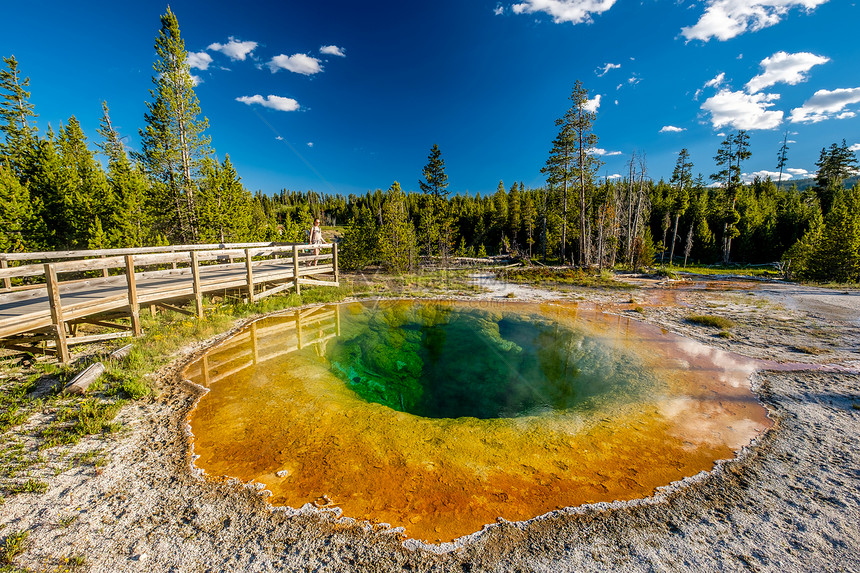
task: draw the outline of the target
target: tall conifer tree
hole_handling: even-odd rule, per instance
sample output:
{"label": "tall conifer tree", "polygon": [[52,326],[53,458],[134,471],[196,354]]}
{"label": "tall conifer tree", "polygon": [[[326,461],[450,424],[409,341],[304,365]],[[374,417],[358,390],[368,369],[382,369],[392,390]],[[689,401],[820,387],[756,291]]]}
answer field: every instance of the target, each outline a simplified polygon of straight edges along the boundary
{"label": "tall conifer tree", "polygon": [[171,238],[182,242],[195,241],[198,237],[196,190],[201,168],[210,154],[210,139],[202,134],[208,126],[208,119],[198,119],[200,111],[177,18],[169,8],[161,18],[161,28],[156,39],[155,47],[158,58],[154,64],[153,88],[149,93],[153,100],[146,104],[148,111],[145,115],[146,127],[140,131],[142,148],[140,158],[156,185],[161,214],[171,213],[161,223],[161,230]]}

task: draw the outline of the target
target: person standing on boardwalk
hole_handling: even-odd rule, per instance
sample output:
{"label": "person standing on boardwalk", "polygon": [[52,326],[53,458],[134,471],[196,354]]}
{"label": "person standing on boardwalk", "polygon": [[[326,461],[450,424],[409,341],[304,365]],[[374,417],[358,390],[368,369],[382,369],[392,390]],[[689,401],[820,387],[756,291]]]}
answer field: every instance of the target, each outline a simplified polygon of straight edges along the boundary
{"label": "person standing on boardwalk", "polygon": [[[320,225],[320,219],[316,218],[310,231],[310,242],[314,247],[314,256],[317,257],[320,252],[320,245],[324,242],[322,236]],[[317,266],[318,261],[315,257],[313,264],[313,266]]]}

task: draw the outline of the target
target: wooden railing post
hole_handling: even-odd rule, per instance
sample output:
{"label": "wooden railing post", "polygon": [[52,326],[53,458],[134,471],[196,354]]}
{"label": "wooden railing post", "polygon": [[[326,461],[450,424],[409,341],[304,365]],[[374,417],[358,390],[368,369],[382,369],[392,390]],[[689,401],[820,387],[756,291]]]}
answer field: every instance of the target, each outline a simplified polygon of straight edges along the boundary
{"label": "wooden railing post", "polygon": [[139,313],[139,305],[137,296],[135,271],[134,262],[134,255],[125,255],[126,274],[128,290],[128,298],[133,334],[135,336],[140,336],[142,332]]}
{"label": "wooden railing post", "polygon": [[190,251],[191,257],[191,266],[196,313],[197,319],[202,319],[204,316],[202,296],[200,281],[198,252],[195,250]]}
{"label": "wooden railing post", "polygon": [[333,243],[332,250],[333,259],[332,257],[333,265],[334,281],[339,284],[339,280],[338,257],[338,250],[337,243]]}
{"label": "wooden railing post", "polygon": [[[106,267],[102,269],[102,274],[105,278],[109,277],[109,271],[107,267]],[[106,259],[106,255],[102,254],[100,258],[104,259],[105,257]]]}
{"label": "wooden railing post", "polygon": [[246,261],[247,287],[249,304],[253,304],[255,301],[253,275],[252,258],[250,249],[245,249]]}
{"label": "wooden railing post", "polygon": [[55,332],[57,353],[62,363],[67,364],[71,362],[66,339],[65,329],[58,284],[56,272],[52,264],[47,263],[44,265],[46,281],[46,285],[53,326]]}
{"label": "wooden railing post", "polygon": [[[5,290],[11,290],[11,277],[4,277],[3,281]],[[8,268],[8,264],[5,258],[0,258],[0,269],[4,269]]]}
{"label": "wooden railing post", "polygon": [[298,245],[293,245],[293,253],[294,275],[294,283],[297,295],[300,295],[299,272],[299,264]]}
{"label": "wooden railing post", "polygon": [[302,348],[302,339],[301,316],[301,311],[297,310],[295,314],[296,320],[297,344],[298,349],[301,350]]}

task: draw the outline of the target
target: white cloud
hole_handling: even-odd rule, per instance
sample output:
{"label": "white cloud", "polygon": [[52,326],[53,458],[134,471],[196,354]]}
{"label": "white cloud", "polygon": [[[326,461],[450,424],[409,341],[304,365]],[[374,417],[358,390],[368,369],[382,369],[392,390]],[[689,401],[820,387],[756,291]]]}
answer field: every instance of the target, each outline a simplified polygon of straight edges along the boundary
{"label": "white cloud", "polygon": [[498,15],[502,15],[504,12],[504,6],[503,6],[500,4],[498,4],[494,10],[494,14],[498,16]]}
{"label": "white cloud", "polygon": [[272,95],[269,95],[265,98],[258,94],[253,96],[247,96],[237,97],[236,100],[247,105],[257,104],[272,109],[289,112],[300,109],[300,105],[295,99]]}
{"label": "white cloud", "polygon": [[695,25],[682,28],[681,33],[688,40],[701,40],[706,42],[713,38],[725,41],[749,31],[753,32],[777,24],[790,9],[798,6],[810,11],[828,0],[709,0],[706,10]]}
{"label": "white cloud", "polygon": [[729,126],[734,129],[744,130],[771,129],[777,127],[782,121],[784,112],[766,109],[773,106],[773,102],[779,98],[779,94],[747,94],[743,92],[733,92],[727,89],[723,89],[714,96],[708,99],[700,107],[711,114],[711,121],[714,128]]}
{"label": "white cloud", "polygon": [[199,76],[192,74],[191,75],[192,83],[195,87],[203,83],[203,79]]}
{"label": "white cloud", "polygon": [[280,69],[285,69],[289,71],[306,75],[312,75],[321,72],[322,68],[318,59],[304,54],[298,53],[291,56],[287,56],[283,54],[274,57],[268,64],[268,65],[273,74]]}
{"label": "white cloud", "polygon": [[525,0],[524,2],[512,5],[513,12],[517,14],[528,13],[544,12],[552,16],[555,23],[569,22],[575,24],[592,22],[591,14],[600,14],[612,8],[616,0]]}
{"label": "white cloud", "polygon": [[281,136],[276,136],[275,140],[276,139],[278,141],[282,141],[285,139]]}
{"label": "white cloud", "polygon": [[852,145],[851,145],[849,149],[854,152],[860,152],[860,143],[856,143]]}
{"label": "white cloud", "polygon": [[231,36],[226,44],[214,43],[210,44],[207,49],[220,52],[224,54],[234,61],[238,60],[243,61],[255,50],[258,44],[252,41],[239,41]]}
{"label": "white cloud", "polygon": [[345,57],[345,53],[343,48],[333,45],[326,46],[322,46],[319,50],[321,54],[337,56],[341,57]]}
{"label": "white cloud", "polygon": [[754,93],[780,82],[794,85],[807,80],[806,74],[812,67],[828,62],[829,58],[806,52],[791,54],[780,51],[761,61],[760,65],[764,71],[750,80],[746,85],[748,92]]}
{"label": "white cloud", "polygon": [[204,51],[199,52],[188,52],[188,63],[190,68],[196,68],[202,70],[207,70],[209,65],[213,61],[211,56]]}
{"label": "white cloud", "polygon": [[816,123],[834,117],[838,118],[853,117],[854,111],[845,110],[846,106],[860,102],[860,87],[856,88],[829,90],[824,89],[816,91],[813,96],[800,107],[791,110],[790,122],[795,123]]}
{"label": "white cloud", "polygon": [[704,87],[709,87],[716,88],[723,84],[725,79],[725,72],[719,74],[715,77],[704,84]]}
{"label": "white cloud", "polygon": [[661,133],[677,133],[685,131],[685,128],[673,126],[671,125],[665,125],[658,131]]}
{"label": "white cloud", "polygon": [[[779,177],[779,172],[770,171],[764,170],[751,173],[746,173],[741,176],[743,180],[748,183],[753,181],[757,177],[763,180],[769,177],[773,180],[777,180]],[[782,175],[783,180],[792,178],[791,174],[785,173],[785,171]]]}
{"label": "white cloud", "polygon": [[784,170],[794,176],[803,177],[811,176],[813,174],[806,169],[798,168],[788,168]]}
{"label": "white cloud", "polygon": [[608,151],[604,149],[600,148],[592,148],[589,153],[600,156],[615,156],[622,155],[622,152],[618,151]]}
{"label": "white cloud", "polygon": [[584,107],[585,110],[592,113],[596,113],[600,105],[601,99],[601,95],[597,94],[594,98],[588,99]]}
{"label": "white cloud", "polygon": [[622,176],[619,174],[614,174],[607,176],[607,179],[620,179]]}
{"label": "white cloud", "polygon": [[598,68],[595,72],[598,77],[602,77],[611,70],[618,69],[622,66],[620,64],[606,63],[602,68]]}
{"label": "white cloud", "polygon": [[307,142],[307,146],[310,148],[313,148],[314,147],[314,143],[312,142]]}
{"label": "white cloud", "polygon": [[638,76],[632,75],[627,81],[628,84],[633,85],[638,84],[641,80],[641,78],[637,77]]}

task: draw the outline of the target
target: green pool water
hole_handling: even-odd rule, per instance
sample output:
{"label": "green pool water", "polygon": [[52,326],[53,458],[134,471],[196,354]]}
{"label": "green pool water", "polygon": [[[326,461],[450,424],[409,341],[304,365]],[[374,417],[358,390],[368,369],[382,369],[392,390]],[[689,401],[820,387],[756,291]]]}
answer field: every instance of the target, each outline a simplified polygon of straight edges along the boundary
{"label": "green pool water", "polygon": [[364,400],[381,404],[398,411],[429,418],[507,418],[538,414],[549,410],[564,411],[569,410],[592,411],[611,402],[632,402],[644,392],[654,392],[661,383],[633,354],[581,329],[567,327],[539,315],[446,305],[426,304],[412,307],[367,307],[344,322],[341,336],[330,344],[326,353],[333,372]]}

